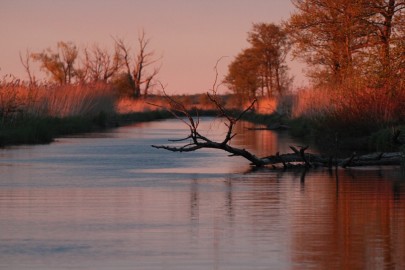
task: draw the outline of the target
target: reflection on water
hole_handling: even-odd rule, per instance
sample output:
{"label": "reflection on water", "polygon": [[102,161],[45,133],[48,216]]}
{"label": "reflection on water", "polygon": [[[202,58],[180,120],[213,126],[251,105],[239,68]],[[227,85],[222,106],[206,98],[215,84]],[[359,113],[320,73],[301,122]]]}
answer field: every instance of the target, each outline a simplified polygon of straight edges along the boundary
{"label": "reflection on water", "polygon": [[[170,120],[117,129],[110,133],[90,138],[65,138],[51,145],[22,147],[0,151],[0,269],[405,269],[405,188],[404,175],[397,169],[357,169],[333,171],[283,172],[264,170],[250,172],[245,160],[214,151],[180,154],[153,149],[148,145],[166,143],[166,138],[181,138],[186,132],[174,121]],[[286,150],[292,142],[285,134],[281,136],[268,131],[246,131],[247,123],[238,127],[239,139],[233,143],[257,151],[264,144],[263,155]],[[224,131],[218,123],[203,122],[209,135],[218,136]]]}

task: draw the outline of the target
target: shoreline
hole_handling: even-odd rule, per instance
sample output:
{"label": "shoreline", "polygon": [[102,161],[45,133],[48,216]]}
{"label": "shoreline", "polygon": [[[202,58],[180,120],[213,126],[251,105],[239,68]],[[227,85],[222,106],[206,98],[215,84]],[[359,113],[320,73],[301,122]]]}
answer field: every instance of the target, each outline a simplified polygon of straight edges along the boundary
{"label": "shoreline", "polygon": [[104,131],[109,129],[140,122],[146,122],[170,118],[171,116],[168,112],[160,111],[149,111],[147,112],[142,112],[123,114],[116,114],[108,115],[102,112],[96,116],[77,116],[61,118],[59,117],[29,117],[24,119],[20,119],[12,123],[4,124],[0,125],[0,149],[10,146],[26,145],[45,144],[51,143],[56,139],[62,136]]}
{"label": "shoreline", "polygon": [[[0,149],[10,146],[43,144],[47,144],[62,136],[104,131],[113,128],[129,125],[133,123],[147,122],[165,119],[174,118],[170,112],[162,110],[150,110],[152,111],[137,112],[122,114],[107,114],[102,112],[95,116],[78,116],[62,118],[55,117],[31,118],[20,119],[12,123],[0,125]],[[399,130],[402,134],[395,143],[392,137],[392,131],[385,129],[378,130],[366,136],[342,136],[337,139],[337,135],[330,131],[323,132],[312,125],[308,119],[293,119],[276,113],[267,115],[250,112],[245,115],[242,120],[257,124],[265,125],[267,130],[283,130],[287,129],[288,133],[295,138],[318,149],[323,153],[337,155],[346,155],[353,152],[364,153],[383,151],[401,151],[405,152],[405,145],[402,141],[405,133],[405,127],[401,126]],[[190,110],[192,116],[214,116],[218,113],[213,110]]]}

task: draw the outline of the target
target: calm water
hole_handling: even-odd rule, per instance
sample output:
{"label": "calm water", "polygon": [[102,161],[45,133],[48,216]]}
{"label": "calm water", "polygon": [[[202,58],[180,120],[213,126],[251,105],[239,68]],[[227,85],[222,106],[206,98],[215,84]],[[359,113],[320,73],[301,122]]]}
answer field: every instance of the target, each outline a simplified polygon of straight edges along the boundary
{"label": "calm water", "polygon": [[[167,138],[180,138],[187,134],[184,126],[174,120],[169,120],[120,128],[107,133],[91,135],[85,138],[63,138],[50,145],[26,146],[0,150],[0,269],[249,269],[405,269],[405,177],[398,168],[369,168],[342,170],[330,173],[326,170],[312,171],[304,174],[300,172],[250,171],[247,162],[240,158],[230,158],[224,153],[213,150],[179,154],[151,148],[150,144],[165,144]],[[264,155],[287,151],[288,145],[293,143],[286,134],[277,134],[267,131],[246,131],[247,122],[238,127],[239,136],[234,143]],[[218,136],[225,131],[218,123],[206,120],[202,123],[207,135]]]}

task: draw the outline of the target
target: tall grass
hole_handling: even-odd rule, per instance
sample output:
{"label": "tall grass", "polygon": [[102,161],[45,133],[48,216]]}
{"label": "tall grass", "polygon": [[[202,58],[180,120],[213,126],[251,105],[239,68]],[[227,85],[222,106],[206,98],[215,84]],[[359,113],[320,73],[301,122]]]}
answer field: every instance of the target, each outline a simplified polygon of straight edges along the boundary
{"label": "tall grass", "polygon": [[405,115],[405,90],[401,89],[396,91],[384,89],[360,88],[341,88],[337,89],[316,89],[300,91],[297,95],[293,109],[293,117],[303,117],[312,120],[326,128],[345,130],[350,129],[356,129],[359,131],[367,132],[394,125],[404,123]]}
{"label": "tall grass", "polygon": [[99,83],[89,84],[65,85],[47,85],[31,86],[21,83],[17,80],[6,81],[4,80],[0,82],[0,115],[3,121],[13,121],[13,119],[24,117],[57,117],[62,118],[76,116],[93,116],[97,115],[101,112],[107,113],[114,112],[116,99],[115,91],[108,85]]}

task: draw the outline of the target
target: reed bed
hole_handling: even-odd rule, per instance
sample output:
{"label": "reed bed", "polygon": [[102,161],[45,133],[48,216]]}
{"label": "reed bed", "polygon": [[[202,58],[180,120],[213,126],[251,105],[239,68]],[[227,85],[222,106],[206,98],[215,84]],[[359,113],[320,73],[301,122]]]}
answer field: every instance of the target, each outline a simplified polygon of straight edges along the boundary
{"label": "reed bed", "polygon": [[62,118],[76,116],[94,116],[102,112],[107,113],[114,112],[115,108],[116,96],[115,92],[109,85],[100,83],[69,85],[47,85],[31,86],[21,83],[17,80],[13,80],[9,82],[2,81],[0,84],[0,112],[3,122],[7,120],[12,120],[19,117],[57,117]]}
{"label": "reed bed", "polygon": [[323,126],[344,129],[345,127],[362,128],[366,130],[373,130],[403,123],[405,118],[405,90],[399,90],[396,91],[384,89],[360,88],[343,88],[339,89],[322,89],[302,90],[297,94],[293,108],[292,115],[294,118],[303,117],[322,124]]}

